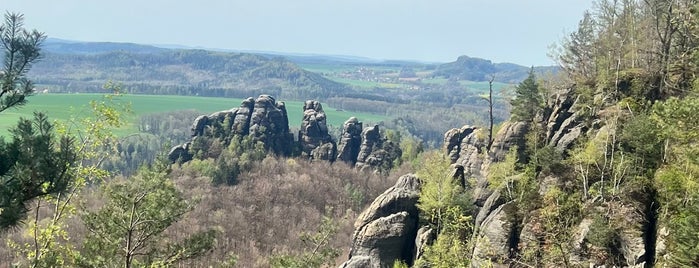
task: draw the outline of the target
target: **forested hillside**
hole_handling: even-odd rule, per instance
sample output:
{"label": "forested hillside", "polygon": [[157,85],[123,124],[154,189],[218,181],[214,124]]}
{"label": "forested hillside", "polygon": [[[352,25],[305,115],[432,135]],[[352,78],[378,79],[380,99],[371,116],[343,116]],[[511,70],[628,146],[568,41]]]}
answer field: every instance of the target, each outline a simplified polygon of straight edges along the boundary
{"label": "forested hillside", "polygon": [[348,87],[299,68],[294,64],[282,58],[270,58],[260,55],[193,50],[137,49],[102,52],[99,43],[90,46],[96,53],[84,53],[83,49],[76,53],[45,53],[44,58],[32,68],[29,75],[36,77],[35,82],[40,90],[47,89],[51,92],[98,92],[107,81],[118,81],[128,89],[128,93],[150,94],[188,95],[243,98],[264,93],[287,98],[302,99],[325,98],[342,94]]}

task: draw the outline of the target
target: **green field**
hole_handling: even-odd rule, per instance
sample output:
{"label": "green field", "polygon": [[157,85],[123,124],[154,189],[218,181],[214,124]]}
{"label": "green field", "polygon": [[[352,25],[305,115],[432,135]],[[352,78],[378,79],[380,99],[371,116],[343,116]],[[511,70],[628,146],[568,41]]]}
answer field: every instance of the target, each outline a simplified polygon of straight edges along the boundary
{"label": "green field", "polygon": [[[128,117],[128,124],[116,132],[120,135],[124,135],[138,132],[135,123],[139,115],[180,110],[187,110],[191,109],[199,111],[203,114],[209,114],[213,112],[239,107],[243,99],[184,96],[154,95],[124,95],[117,98],[117,101],[131,105],[132,112]],[[7,136],[9,127],[15,126],[19,117],[31,118],[34,111],[45,112],[51,120],[67,120],[71,118],[79,118],[90,114],[88,103],[92,100],[99,100],[104,95],[98,94],[39,94],[29,97],[27,105],[17,108],[10,109],[0,113],[0,135]],[[329,124],[340,127],[349,117],[354,116],[362,121],[377,122],[385,120],[386,116],[364,113],[359,113],[344,111],[340,111],[324,105],[327,118]],[[301,123],[303,102],[297,101],[285,101],[290,123],[290,128],[299,128]]]}

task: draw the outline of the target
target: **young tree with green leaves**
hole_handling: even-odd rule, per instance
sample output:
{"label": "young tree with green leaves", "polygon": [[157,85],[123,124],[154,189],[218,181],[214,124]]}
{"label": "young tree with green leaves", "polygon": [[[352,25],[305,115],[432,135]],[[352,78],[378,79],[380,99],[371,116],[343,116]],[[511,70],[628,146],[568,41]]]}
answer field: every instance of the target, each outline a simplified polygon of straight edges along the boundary
{"label": "young tree with green leaves", "polygon": [[470,212],[471,208],[471,199],[468,193],[452,175],[448,159],[444,155],[434,152],[424,156],[423,165],[417,172],[418,177],[422,180],[422,186],[418,206],[422,220],[430,225],[438,235],[434,244],[427,247],[423,255],[415,267],[468,267],[468,246],[465,242],[471,237],[472,227]]}
{"label": "young tree with green leaves", "polygon": [[[10,246],[14,248],[23,265],[25,260],[28,266],[39,267],[75,266],[73,261],[79,254],[74,244],[70,243],[70,236],[67,230],[66,219],[78,214],[75,200],[79,197],[85,187],[89,184],[102,181],[108,177],[110,173],[100,167],[104,159],[111,154],[117,138],[111,130],[120,126],[124,123],[123,114],[129,110],[128,105],[119,102],[118,97],[121,93],[121,87],[108,83],[104,88],[113,92],[98,100],[91,101],[90,105],[91,113],[84,118],[74,118],[66,125],[58,124],[56,132],[74,137],[75,142],[76,160],[70,167],[74,178],[68,182],[63,192],[57,194],[44,196],[37,198],[33,206],[33,214],[26,227],[31,241],[26,243],[8,242]],[[48,207],[50,212],[48,216],[39,214],[41,207]]]}
{"label": "young tree with green leaves", "polygon": [[125,180],[114,180],[105,184],[102,188],[106,203],[96,211],[87,211],[81,216],[89,232],[84,242],[83,254],[77,262],[79,266],[94,267],[124,267],[165,266],[204,254],[213,247],[216,232],[208,231],[195,233],[187,239],[178,243],[164,239],[164,231],[191,210],[193,204],[183,198],[181,193],[168,178],[165,164],[159,162],[157,167],[145,168],[133,177]]}

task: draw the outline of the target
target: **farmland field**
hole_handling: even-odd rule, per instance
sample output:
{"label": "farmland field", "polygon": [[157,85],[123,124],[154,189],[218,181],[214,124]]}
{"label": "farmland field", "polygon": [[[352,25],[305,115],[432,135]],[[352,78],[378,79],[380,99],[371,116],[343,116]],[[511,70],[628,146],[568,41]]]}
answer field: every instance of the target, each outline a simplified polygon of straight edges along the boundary
{"label": "farmland field", "polygon": [[[209,114],[216,111],[226,110],[240,106],[242,99],[186,96],[156,95],[122,95],[114,100],[126,104],[130,103],[133,112],[127,117],[128,125],[116,131],[120,135],[124,135],[138,132],[136,121],[139,115],[180,110],[196,110],[204,114]],[[19,117],[31,118],[34,111],[46,112],[50,120],[68,120],[72,118],[79,118],[90,114],[89,104],[90,100],[100,100],[103,95],[99,94],[39,94],[29,97],[27,105],[17,108],[10,109],[0,113],[0,135],[7,136],[9,127],[15,126]],[[328,124],[340,127],[349,117],[354,116],[364,122],[378,122],[386,119],[386,116],[373,114],[342,111],[323,105],[326,113]],[[284,101],[288,112],[290,128],[297,128],[301,125],[303,101]]]}

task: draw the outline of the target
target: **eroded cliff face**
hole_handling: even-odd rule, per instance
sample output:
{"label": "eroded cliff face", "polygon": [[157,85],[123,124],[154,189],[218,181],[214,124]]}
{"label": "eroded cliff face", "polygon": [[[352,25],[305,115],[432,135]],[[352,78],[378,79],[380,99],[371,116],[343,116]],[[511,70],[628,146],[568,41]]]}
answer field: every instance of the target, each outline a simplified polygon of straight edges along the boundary
{"label": "eroded cliff face", "polygon": [[[577,107],[578,99],[572,90],[565,90],[555,95],[548,101],[549,105],[536,119],[534,125],[523,122],[505,122],[493,139],[491,147],[487,149],[487,141],[479,137],[477,127],[466,126],[449,130],[445,135],[443,150],[452,162],[455,174],[462,170],[466,178],[470,178],[473,206],[472,223],[475,229],[468,242],[472,249],[464,258],[469,259],[472,267],[551,267],[553,260],[562,265],[592,267],[610,266],[625,267],[651,267],[656,254],[663,254],[662,229],[658,232],[662,237],[657,238],[653,208],[654,200],[650,193],[618,190],[614,195],[590,197],[587,191],[595,191],[588,187],[598,187],[599,179],[585,182],[585,195],[581,192],[579,167],[567,162],[572,153],[571,149],[590,139],[605,139],[613,129],[608,125],[603,111],[582,116],[583,107]],[[564,157],[555,168],[538,168],[527,175],[521,171],[510,177],[509,181],[518,181],[524,176],[534,176],[532,193],[539,204],[528,204],[521,202],[521,198],[510,194],[511,189],[495,187],[489,184],[488,175],[492,166],[503,161],[510,150],[517,148],[516,154],[520,163],[534,160],[524,150],[533,127],[549,149]],[[556,202],[565,202],[577,209],[573,216],[563,216],[562,210],[571,208],[560,207]],[[416,231],[415,236],[406,238],[421,241]],[[415,249],[415,257],[420,257],[419,250]],[[427,228],[417,225],[415,230]]]}

